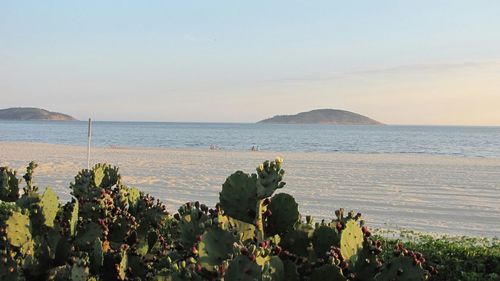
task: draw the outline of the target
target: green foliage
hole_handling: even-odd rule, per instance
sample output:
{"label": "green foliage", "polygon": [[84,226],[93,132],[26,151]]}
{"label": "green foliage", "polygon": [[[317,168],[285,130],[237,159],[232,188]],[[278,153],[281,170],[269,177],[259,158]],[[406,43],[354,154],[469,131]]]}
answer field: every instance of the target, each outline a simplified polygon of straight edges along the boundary
{"label": "green foliage", "polygon": [[411,231],[402,231],[397,233],[384,231],[379,231],[375,238],[381,241],[384,249],[383,258],[390,257],[389,251],[395,247],[400,243],[404,243],[408,247],[423,254],[430,265],[435,267],[440,272],[431,279],[437,281],[455,280],[460,281],[493,281],[500,280],[500,241],[497,239],[477,238],[460,236],[456,237],[452,236],[440,236],[418,233]]}
{"label": "green foliage", "polygon": [[344,217],[344,210],[337,210],[335,219],[314,223],[311,216],[302,221],[295,198],[287,193],[273,194],[285,186],[281,158],[267,161],[258,167],[255,175],[238,171],[227,178],[220,193],[220,202],[213,209],[197,202],[189,202],[181,206],[173,217],[169,215],[160,201],[122,183],[118,168],[101,163],[90,169],[79,172],[70,187],[73,200],[61,205],[54,191],[48,187],[41,196],[32,180],[37,163],[31,162],[24,177],[26,183],[22,197],[17,196],[15,172],[2,167],[0,196],[13,202],[0,201],[0,280],[142,280],[261,280],[265,281],[314,280],[382,281],[391,280],[423,280],[428,274],[422,255],[402,248],[399,244],[393,254],[385,255],[385,264],[380,257],[382,253],[380,241],[374,240],[358,214],[350,213]]}

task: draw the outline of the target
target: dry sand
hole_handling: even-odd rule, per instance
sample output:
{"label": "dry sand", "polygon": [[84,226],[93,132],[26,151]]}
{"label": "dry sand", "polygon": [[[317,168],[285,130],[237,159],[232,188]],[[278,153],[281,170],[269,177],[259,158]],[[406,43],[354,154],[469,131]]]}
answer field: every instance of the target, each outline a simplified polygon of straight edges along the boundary
{"label": "dry sand", "polygon": [[[279,155],[285,159],[284,167],[287,172],[285,179],[287,186],[282,190],[293,195],[299,203],[301,212],[320,218],[332,217],[335,209],[342,207],[362,212],[369,225],[386,228],[400,227],[429,232],[483,236],[500,236],[500,159],[471,158],[419,155],[367,154],[278,152],[259,152],[162,149],[146,148],[92,148],[92,162],[106,162],[119,166],[125,183],[139,188],[163,200],[172,212],[183,202],[199,200],[213,206],[218,200],[218,194],[226,177],[236,170],[251,172],[265,159],[273,159]],[[0,142],[0,166],[7,165],[19,170],[20,175],[29,161],[34,160],[40,164],[34,180],[41,186],[50,185],[58,191],[63,201],[69,198],[69,184],[78,171],[86,166],[86,147],[31,143],[18,143]]]}

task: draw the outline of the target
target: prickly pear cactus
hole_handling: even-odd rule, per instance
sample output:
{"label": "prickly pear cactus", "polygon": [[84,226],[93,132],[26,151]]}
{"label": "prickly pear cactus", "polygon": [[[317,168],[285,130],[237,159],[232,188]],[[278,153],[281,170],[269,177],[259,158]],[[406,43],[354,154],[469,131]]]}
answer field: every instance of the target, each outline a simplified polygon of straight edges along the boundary
{"label": "prickly pear cactus", "polygon": [[257,176],[254,174],[250,175],[240,171],[237,172],[228,177],[222,188],[219,198],[221,206],[224,211],[228,216],[247,223],[255,223],[255,220],[258,214],[257,206],[258,202],[257,195]]}
{"label": "prickly pear cactus", "polygon": [[16,171],[11,170],[6,167],[0,167],[0,200],[7,202],[15,202],[19,197],[19,186],[20,180],[16,176]]}
{"label": "prickly pear cactus", "polygon": [[118,169],[117,167],[112,167],[111,165],[103,164],[97,164],[92,168],[93,180],[96,187],[105,188],[103,189],[108,189],[115,185],[119,182],[120,178],[119,174]]}
{"label": "prickly pear cactus", "polygon": [[42,212],[42,213],[44,220],[44,224],[49,227],[54,227],[54,220],[56,216],[59,209],[59,203],[58,198],[54,191],[49,187],[47,187],[40,201],[40,205]]}
{"label": "prickly pear cactus", "polygon": [[225,281],[262,281],[261,267],[256,263],[246,256],[239,255],[229,263],[229,266],[225,275],[224,278]]}
{"label": "prickly pear cactus", "polygon": [[284,264],[280,258],[276,256],[271,256],[267,262],[264,266],[263,273],[263,278],[262,276],[263,281],[286,281]]}
{"label": "prickly pear cactus", "polygon": [[385,264],[380,273],[376,276],[375,280],[378,281],[423,281],[428,279],[428,274],[421,266],[416,264],[412,258],[408,256],[401,256],[393,259]]}
{"label": "prickly pear cactus", "polygon": [[6,232],[9,242],[12,246],[20,248],[31,240],[31,231],[30,220],[28,216],[23,214],[19,212],[14,212],[8,220],[7,219],[6,226],[7,224]]}
{"label": "prickly pear cactus", "polygon": [[278,157],[275,161],[266,161],[261,165],[257,168],[258,180],[257,191],[257,195],[259,199],[263,199],[272,196],[275,191],[280,188],[284,188],[285,184],[282,180],[284,176],[285,172],[281,167],[283,159]]}
{"label": "prickly pear cactus", "polygon": [[333,246],[339,244],[339,235],[336,229],[331,228],[330,226],[325,225],[321,225],[314,230],[312,241],[315,252],[318,257],[324,258],[327,252]]}
{"label": "prickly pear cactus", "polygon": [[277,234],[282,235],[292,230],[295,224],[299,220],[299,216],[298,205],[295,200],[291,195],[285,193],[281,193],[273,196],[270,203],[267,207],[266,226],[266,236],[272,236]]}
{"label": "prickly pear cactus", "polygon": [[231,233],[227,231],[217,228],[213,228],[205,232],[202,237],[198,247],[199,255],[199,260],[203,268],[210,271],[214,270],[214,267],[222,264],[223,261],[230,258],[230,256],[233,252],[233,245],[236,241],[235,236]]}
{"label": "prickly pear cactus", "polygon": [[89,276],[89,274],[88,261],[84,259],[80,258],[78,258],[71,268],[71,280],[78,281],[87,281]]}
{"label": "prickly pear cactus", "polygon": [[347,279],[342,273],[341,269],[338,267],[334,265],[322,265],[324,266],[318,268],[314,270],[311,276],[311,281],[347,281]]}
{"label": "prickly pear cactus", "polygon": [[361,227],[358,221],[353,219],[348,219],[341,233],[340,238],[340,247],[343,258],[347,260],[358,253],[358,251],[362,248],[364,239],[364,235]]}
{"label": "prickly pear cactus", "polygon": [[311,230],[305,229],[296,229],[289,232],[282,238],[280,245],[284,249],[293,254],[299,256],[304,257],[308,257],[312,248],[311,239],[310,240],[311,234]]}
{"label": "prickly pear cactus", "polygon": [[179,241],[185,249],[191,248],[196,242],[198,236],[203,234],[206,228],[211,222],[209,216],[201,209],[196,207],[194,203],[187,203],[179,208],[178,215],[174,216],[179,219],[178,225],[179,237]]}

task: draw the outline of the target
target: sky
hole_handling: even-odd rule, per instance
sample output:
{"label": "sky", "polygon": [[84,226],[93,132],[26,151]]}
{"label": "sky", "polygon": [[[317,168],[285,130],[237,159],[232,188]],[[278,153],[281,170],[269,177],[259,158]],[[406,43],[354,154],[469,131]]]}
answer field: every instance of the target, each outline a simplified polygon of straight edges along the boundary
{"label": "sky", "polygon": [[350,110],[389,124],[460,125],[500,125],[500,0],[343,1],[270,0],[228,1],[49,1],[0,1],[0,108],[15,107],[38,107],[70,114],[80,119],[123,121],[252,122],[279,114],[292,114],[318,108],[333,108]]}

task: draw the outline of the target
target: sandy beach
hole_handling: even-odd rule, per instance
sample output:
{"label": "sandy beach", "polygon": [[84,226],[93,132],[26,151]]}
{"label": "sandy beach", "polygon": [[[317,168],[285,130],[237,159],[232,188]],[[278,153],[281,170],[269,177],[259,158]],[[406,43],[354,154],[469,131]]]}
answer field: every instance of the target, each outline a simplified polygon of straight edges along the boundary
{"label": "sandy beach", "polygon": [[[500,159],[400,154],[350,154],[342,153],[266,152],[140,148],[101,148],[92,149],[92,163],[105,162],[119,166],[125,183],[140,188],[165,202],[172,213],[183,202],[198,200],[213,206],[218,200],[218,194],[226,177],[236,170],[253,172],[256,166],[264,160],[280,156],[284,158],[287,184],[283,191],[292,194],[298,202],[303,214],[311,214],[318,219],[332,217],[334,210],[341,207],[362,212],[369,225],[384,228],[402,227],[420,231],[493,237],[500,235]],[[70,199],[68,185],[79,170],[86,167],[86,147],[34,143],[0,142],[0,165],[14,167],[21,175],[29,161],[34,160],[40,164],[34,181],[41,187],[49,185],[56,189],[62,201]]]}

